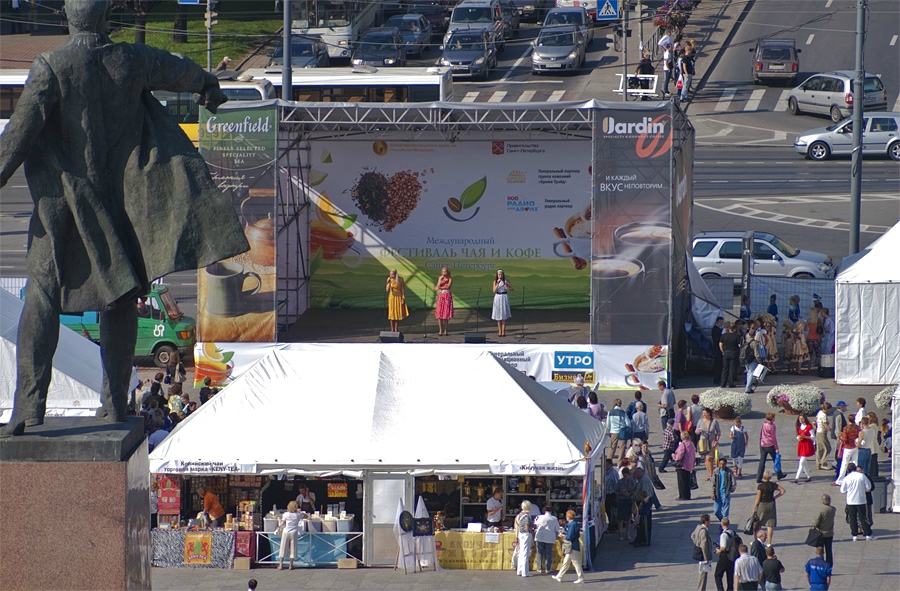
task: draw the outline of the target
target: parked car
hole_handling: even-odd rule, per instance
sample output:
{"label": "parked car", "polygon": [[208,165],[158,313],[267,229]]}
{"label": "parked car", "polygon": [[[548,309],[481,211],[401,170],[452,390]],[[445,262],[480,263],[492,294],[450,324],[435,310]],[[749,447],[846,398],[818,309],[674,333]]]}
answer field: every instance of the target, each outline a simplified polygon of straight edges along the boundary
{"label": "parked car", "polygon": [[[795,138],[794,147],[798,153],[817,161],[827,160],[831,155],[850,155],[853,147],[853,120],[849,118],[829,127],[809,130]],[[863,116],[862,150],[864,155],[886,155],[895,161],[900,160],[900,113],[876,112],[865,112]]]}
{"label": "parked car", "polygon": [[445,45],[451,33],[456,30],[464,30],[477,31],[484,30],[488,32],[496,47],[497,51],[503,51],[505,45],[504,32],[504,23],[500,0],[465,0],[452,10],[447,32],[442,43]]}
{"label": "parked car", "polygon": [[486,80],[491,72],[497,65],[497,50],[493,39],[488,31],[478,31],[460,30],[452,32],[444,46],[442,58],[438,61],[438,65],[451,67],[454,76],[480,78]]}
{"label": "parked car", "polygon": [[786,82],[791,85],[796,84],[799,68],[799,54],[801,50],[796,48],[794,39],[782,39],[766,38],[758,40],[754,48],[749,49],[753,56],[751,64],[751,72],[754,83],[771,81]]}
{"label": "parked car", "polygon": [[558,26],[543,26],[537,38],[533,43],[532,62],[532,74],[537,74],[549,71],[576,70],[583,64],[585,57],[585,41],[576,26]]}
{"label": "parked car", "polygon": [[517,8],[512,2],[511,0],[501,0],[501,13],[503,18],[504,28],[504,35],[505,39],[510,39],[517,35],[519,31],[521,18]]}
{"label": "parked car", "polygon": [[443,34],[447,29],[450,14],[447,3],[437,0],[409,0],[406,4],[407,13],[412,14],[422,14],[431,23],[434,34]]}
{"label": "parked car", "polygon": [[[819,278],[831,279],[835,276],[835,266],[830,256],[820,253],[797,249],[775,235],[756,231],[754,235],[753,264],[753,275]],[[740,283],[742,271],[742,239],[745,232],[731,231],[703,232],[693,238],[693,261],[702,277],[733,277],[736,283]]]}
{"label": "parked car", "polygon": [[406,66],[407,60],[405,43],[397,27],[377,27],[369,30],[361,37],[351,56],[351,63],[355,66],[365,65],[376,66]]}
{"label": "parked car", "polygon": [[429,48],[432,37],[432,25],[422,14],[404,14],[392,16],[387,22],[385,26],[392,27],[396,27],[400,32],[406,47],[407,55],[413,55],[421,57],[425,51]]}
{"label": "parked car", "polygon": [[560,7],[554,8],[548,12],[543,23],[544,26],[559,25],[569,25],[576,26],[585,40],[585,45],[590,45],[594,37],[593,24],[585,9],[579,6],[574,6],[570,7]]}
{"label": "parked car", "polygon": [[[830,115],[833,122],[837,123],[852,113],[855,72],[847,70],[821,73],[812,76],[790,91],[788,99],[788,107],[793,116],[805,112]],[[881,79],[875,75],[866,73],[864,79],[864,109],[871,111],[887,111],[887,92]]]}
{"label": "parked car", "polygon": [[[330,61],[327,48],[320,36],[313,36],[291,35],[291,68],[307,68],[330,67]],[[284,65],[284,46],[282,42],[272,54],[268,67],[280,67]]]}

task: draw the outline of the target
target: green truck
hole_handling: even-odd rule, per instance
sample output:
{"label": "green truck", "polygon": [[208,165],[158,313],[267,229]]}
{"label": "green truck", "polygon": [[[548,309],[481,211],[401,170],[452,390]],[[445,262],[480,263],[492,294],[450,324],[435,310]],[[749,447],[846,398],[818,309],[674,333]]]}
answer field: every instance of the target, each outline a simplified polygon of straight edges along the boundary
{"label": "green truck", "polygon": [[[138,300],[138,330],[135,356],[152,356],[156,366],[162,368],[166,366],[171,354],[178,349],[185,358],[191,356],[196,339],[196,322],[194,318],[184,316],[175,300],[165,285],[154,285],[151,292]],[[99,343],[99,312],[93,311],[80,314],[65,314],[60,316],[61,323],[71,329],[82,334],[91,340]]]}

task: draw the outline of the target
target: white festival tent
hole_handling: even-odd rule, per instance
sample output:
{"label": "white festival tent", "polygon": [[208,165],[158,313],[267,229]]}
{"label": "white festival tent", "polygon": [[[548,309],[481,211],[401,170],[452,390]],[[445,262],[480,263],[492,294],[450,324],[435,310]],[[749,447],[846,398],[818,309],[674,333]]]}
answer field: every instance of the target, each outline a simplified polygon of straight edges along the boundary
{"label": "white festival tent", "polygon": [[[94,416],[101,403],[99,394],[102,383],[102,370],[99,346],[61,324],[59,343],[53,361],[53,370],[48,395],[46,416]],[[19,320],[24,303],[12,294],[0,288],[0,359],[0,423],[8,422],[12,414],[16,380],[16,364],[15,355]]]}
{"label": "white festival tent", "polygon": [[[345,345],[313,351],[274,350],[177,427],[150,455],[150,472],[209,474],[232,473],[312,473],[344,470],[415,471],[429,473],[529,474],[562,476],[584,474],[583,447],[586,440],[597,455],[606,435],[603,424],[485,351],[479,349],[441,348],[425,344]],[[522,428],[529,436],[516,436]]]}
{"label": "white festival tent", "polygon": [[585,476],[584,442],[590,442],[594,466],[601,460],[606,438],[604,425],[484,350],[417,344],[348,344],[309,351],[276,350],[268,354],[182,423],[150,454],[150,472],[219,475],[230,473],[336,475],[362,478],[364,489],[363,543],[365,564],[394,564],[397,549],[392,530],[398,498],[413,507],[415,475],[510,475]]}
{"label": "white festival tent", "polygon": [[840,272],[835,281],[836,314],[835,379],[839,384],[900,384],[900,266],[897,262],[897,254],[900,250],[900,222],[869,247],[866,255],[856,258],[850,266]]}

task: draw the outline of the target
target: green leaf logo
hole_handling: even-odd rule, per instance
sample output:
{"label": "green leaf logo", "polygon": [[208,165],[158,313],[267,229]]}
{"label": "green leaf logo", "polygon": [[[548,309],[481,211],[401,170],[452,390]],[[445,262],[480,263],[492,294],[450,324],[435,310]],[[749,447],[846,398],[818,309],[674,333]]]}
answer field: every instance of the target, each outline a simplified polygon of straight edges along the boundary
{"label": "green leaf logo", "polygon": [[477,203],[483,195],[486,189],[486,176],[472,184],[464,190],[460,198],[462,209],[468,209]]}

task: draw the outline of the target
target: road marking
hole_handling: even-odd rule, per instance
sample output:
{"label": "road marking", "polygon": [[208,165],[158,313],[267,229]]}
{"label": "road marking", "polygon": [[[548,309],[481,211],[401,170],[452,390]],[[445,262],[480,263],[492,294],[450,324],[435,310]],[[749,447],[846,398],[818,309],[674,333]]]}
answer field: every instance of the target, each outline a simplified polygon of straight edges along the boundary
{"label": "road marking", "polygon": [[830,8],[833,2],[833,0],[828,0],[825,6],[825,8]]}
{"label": "road marking", "polygon": [[782,112],[787,110],[788,106],[788,98],[791,90],[783,90],[780,95],[778,100],[773,110],[775,112]]}
{"label": "road marking", "polygon": [[896,35],[893,35],[889,44],[890,46],[894,46],[897,42],[898,40],[898,35],[894,34]]}
{"label": "road marking", "polygon": [[810,34],[808,38],[807,37],[806,45],[811,45],[812,42],[815,36],[815,33],[811,34]]}
{"label": "road marking", "polygon": [[722,95],[714,108],[714,112],[724,112],[728,111],[731,101],[734,97],[736,93],[736,90],[731,89],[723,91]]}
{"label": "road marking", "polygon": [[755,89],[752,93],[750,98],[744,107],[744,111],[757,111],[760,103],[765,93],[765,89]]}
{"label": "road marking", "polygon": [[517,102],[530,102],[535,95],[536,91],[531,90],[527,90],[522,92],[522,94],[518,97]]}
{"label": "road marking", "polygon": [[721,165],[723,164],[726,165],[733,165],[734,163],[735,162],[727,161],[718,161],[714,163],[716,164]]}
{"label": "road marking", "polygon": [[505,97],[508,93],[505,91],[495,91],[488,100],[487,102],[492,103],[497,103],[502,102]]}
{"label": "road marking", "polygon": [[[753,208],[740,204],[735,204],[723,207],[719,205],[709,205],[695,201],[694,205],[715,211],[747,218],[760,219],[798,226],[826,227],[834,230],[849,231],[849,224],[845,222],[833,222],[829,220],[820,220],[813,218],[802,218],[798,216],[784,215],[774,215],[767,211]],[[863,224],[859,227],[861,232],[882,234],[891,228],[884,226]],[[742,201],[755,200],[751,198],[740,197]]]}
{"label": "road marking", "polygon": [[479,92],[471,91],[466,94],[461,101],[463,103],[474,103],[479,95]]}
{"label": "road marking", "polygon": [[523,55],[523,56],[516,61],[510,69],[500,80],[505,82],[524,61],[529,56],[533,50],[530,46]]}
{"label": "road marking", "polygon": [[564,95],[566,91],[564,90],[557,90],[552,92],[547,102],[557,102],[561,101],[561,100]]}

